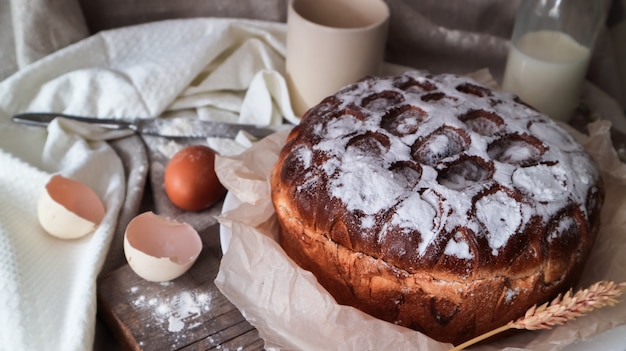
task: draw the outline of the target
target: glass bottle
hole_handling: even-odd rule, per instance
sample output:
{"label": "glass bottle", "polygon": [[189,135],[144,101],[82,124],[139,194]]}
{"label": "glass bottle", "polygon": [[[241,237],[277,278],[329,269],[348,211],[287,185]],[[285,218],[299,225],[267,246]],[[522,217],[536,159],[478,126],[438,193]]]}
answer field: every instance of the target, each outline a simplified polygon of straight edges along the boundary
{"label": "glass bottle", "polygon": [[604,23],[608,7],[607,0],[522,0],[517,13],[502,85],[502,89],[516,94],[525,102],[554,119],[568,122],[579,102],[583,82],[585,78],[596,39]]}

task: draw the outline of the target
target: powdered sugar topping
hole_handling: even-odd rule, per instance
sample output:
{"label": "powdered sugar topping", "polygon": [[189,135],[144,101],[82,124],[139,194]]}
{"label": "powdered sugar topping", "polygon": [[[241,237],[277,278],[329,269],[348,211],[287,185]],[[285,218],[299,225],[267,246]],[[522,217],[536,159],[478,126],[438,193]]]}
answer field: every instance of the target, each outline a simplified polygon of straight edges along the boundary
{"label": "powdered sugar topping", "polygon": [[[470,228],[477,237],[485,238],[494,257],[506,246],[510,238],[524,229],[534,215],[547,222],[569,203],[580,204],[583,214],[589,189],[599,178],[595,165],[579,145],[555,123],[527,106],[514,101],[512,95],[490,90],[467,78],[451,75],[430,76],[420,72],[409,72],[401,76],[366,80],[345,88],[334,96],[338,99],[325,101],[309,113],[320,118],[304,118],[303,125],[316,140],[314,145],[298,150],[299,166],[306,170],[298,188],[301,192],[317,183],[318,177],[326,177],[325,190],[332,198],[340,200],[347,210],[359,214],[362,231],[358,235],[372,235],[372,240],[383,240],[386,228],[398,227],[403,234],[419,237],[418,254],[424,255],[441,234],[454,232],[460,226]],[[453,236],[442,245],[443,254],[461,259],[472,259],[471,244],[464,236]],[[376,232],[375,218],[393,209],[388,223]],[[316,164],[313,153],[325,155],[324,162]],[[407,166],[410,172],[397,170]],[[414,178],[407,180],[407,174]]]}
{"label": "powdered sugar topping", "polygon": [[[393,204],[404,192],[404,188],[400,187],[390,176],[391,172],[376,166],[374,162],[369,162],[362,157],[349,152],[347,152],[335,171],[342,173],[342,176],[334,178],[331,183],[331,194],[344,202],[349,210],[360,210],[367,215],[371,215],[377,213]],[[375,183],[378,186],[370,186]]]}

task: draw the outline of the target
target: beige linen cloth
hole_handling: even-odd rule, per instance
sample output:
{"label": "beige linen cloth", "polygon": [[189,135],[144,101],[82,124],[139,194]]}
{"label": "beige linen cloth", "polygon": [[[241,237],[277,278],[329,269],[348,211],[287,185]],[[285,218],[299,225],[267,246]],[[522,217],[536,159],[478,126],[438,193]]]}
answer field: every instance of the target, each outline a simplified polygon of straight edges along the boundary
{"label": "beige linen cloth", "polygon": [[[145,118],[183,116],[277,126],[287,121],[298,123],[288,103],[282,72],[284,64],[284,24],[241,19],[200,18],[157,22],[94,33],[92,23],[85,21],[84,13],[93,19],[94,13],[82,10],[102,7],[101,29],[113,24],[131,24],[153,19],[168,19],[167,10],[186,7],[183,18],[197,16],[202,2],[157,0],[133,2],[100,0],[0,0],[0,302],[0,350],[85,350],[93,347],[96,308],[95,299],[96,279],[99,273],[109,271],[124,263],[121,244],[124,226],[140,208],[145,183],[150,176],[148,167],[149,153],[139,136],[121,135],[65,121],[54,121],[47,130],[12,124],[11,114],[28,111],[53,111],[71,114],[119,118]],[[388,61],[423,69],[464,73],[488,66],[497,78],[502,70],[515,9],[520,1],[469,0],[460,8],[457,1],[422,1],[388,0],[392,15],[387,52]],[[37,198],[47,179],[55,172],[70,176],[91,186],[102,198],[107,209],[105,220],[92,235],[74,241],[62,241],[47,236],[38,225],[36,217]],[[221,14],[284,20],[284,10],[270,7],[287,4],[280,0],[268,2],[269,8],[245,2],[222,1],[211,3]],[[604,65],[593,64],[594,82],[617,101],[621,93],[613,75],[602,72],[615,70],[615,61],[601,59]],[[130,9],[151,13],[155,16],[131,18],[119,15]],[[232,145],[219,140],[206,140],[216,147]],[[610,52],[610,45],[602,45],[600,52]],[[107,6],[118,6],[114,12],[106,11]],[[618,120],[623,116],[604,116]]]}

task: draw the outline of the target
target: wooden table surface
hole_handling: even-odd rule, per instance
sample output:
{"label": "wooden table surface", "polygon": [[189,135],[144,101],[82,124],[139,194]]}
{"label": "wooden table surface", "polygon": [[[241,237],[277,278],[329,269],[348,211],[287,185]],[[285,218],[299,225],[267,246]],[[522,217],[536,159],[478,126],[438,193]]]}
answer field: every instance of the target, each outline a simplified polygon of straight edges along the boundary
{"label": "wooden table surface", "polygon": [[219,244],[219,226],[215,225],[200,233],[204,246],[199,258],[189,271],[177,279],[164,283],[148,282],[136,275],[129,266],[125,265],[101,278],[98,283],[98,314],[105,322],[123,348],[129,350],[263,350],[264,344],[257,331],[244,318],[237,308],[222,295],[213,282],[220,266],[221,250]]}

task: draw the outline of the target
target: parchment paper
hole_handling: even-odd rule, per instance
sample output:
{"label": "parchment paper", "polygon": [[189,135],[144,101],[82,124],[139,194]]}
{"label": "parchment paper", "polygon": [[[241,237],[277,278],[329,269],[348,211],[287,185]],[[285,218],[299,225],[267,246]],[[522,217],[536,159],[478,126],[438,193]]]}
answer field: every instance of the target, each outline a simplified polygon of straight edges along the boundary
{"label": "parchment paper", "polygon": [[[436,342],[417,332],[375,319],[351,307],[341,306],[318,284],[314,276],[291,261],[277,242],[278,230],[270,195],[268,179],[288,132],[280,132],[261,141],[239,156],[229,158],[221,157],[216,160],[216,168],[221,181],[242,204],[222,214],[218,220],[232,235],[229,248],[225,253],[215,283],[225,296],[238,307],[249,322],[257,328],[268,349],[292,350],[379,350],[406,349],[435,351],[449,349],[452,345]],[[588,124],[589,136],[570,129],[576,138],[582,143],[599,165],[606,186],[606,199],[602,212],[602,224],[594,249],[578,286],[585,287],[600,280],[626,281],[626,236],[624,232],[626,217],[626,166],[619,161],[610,141],[610,122],[602,120]],[[474,350],[560,350],[577,340],[587,338],[626,323],[626,302],[616,306],[600,309],[566,325],[543,331],[524,331],[491,343],[478,346]]]}

